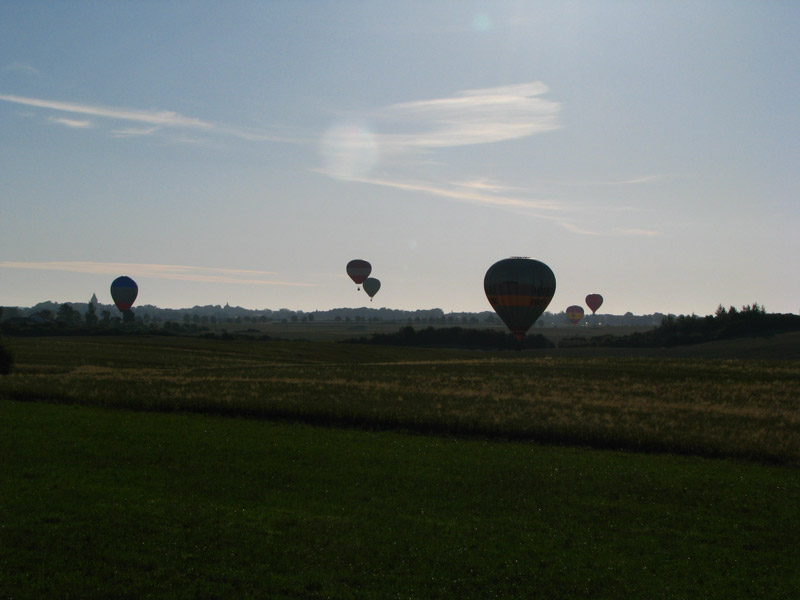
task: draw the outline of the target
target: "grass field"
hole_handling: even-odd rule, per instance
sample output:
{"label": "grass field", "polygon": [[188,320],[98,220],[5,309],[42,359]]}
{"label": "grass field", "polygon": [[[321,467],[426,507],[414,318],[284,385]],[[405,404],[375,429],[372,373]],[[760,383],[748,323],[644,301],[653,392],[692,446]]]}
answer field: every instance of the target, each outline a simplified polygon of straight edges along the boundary
{"label": "grass field", "polygon": [[319,343],[284,343],[133,337],[13,339],[19,370],[0,380],[0,598],[68,597],[481,598],[498,597],[795,598],[800,592],[797,507],[800,503],[800,362],[549,352],[498,353],[390,348]]}
{"label": "grass field", "polygon": [[733,457],[800,465],[800,361],[715,360],[573,355],[569,353],[515,353],[381,347],[332,343],[229,341],[192,338],[130,337],[126,338],[26,338],[13,340],[18,359],[17,372],[0,382],[0,393],[15,399],[35,399],[137,409],[198,412],[268,418],[285,418],[320,424],[408,430],[428,433],[477,435],[612,448]]}

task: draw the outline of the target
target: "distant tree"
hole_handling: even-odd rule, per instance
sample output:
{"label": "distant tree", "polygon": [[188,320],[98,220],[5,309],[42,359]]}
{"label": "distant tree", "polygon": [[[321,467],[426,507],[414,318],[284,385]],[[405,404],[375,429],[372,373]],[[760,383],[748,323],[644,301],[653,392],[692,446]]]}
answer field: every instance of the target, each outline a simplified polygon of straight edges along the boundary
{"label": "distant tree", "polygon": [[106,325],[110,324],[111,313],[109,310],[105,309],[101,312],[101,324]]}
{"label": "distant tree", "polygon": [[122,311],[122,319],[123,323],[129,323],[131,324],[135,322],[135,316],[133,310],[129,309]]}
{"label": "distant tree", "polygon": [[4,319],[10,319],[15,318],[23,316],[22,315],[18,307],[0,307],[0,320]]}
{"label": "distant tree", "polygon": [[86,325],[91,326],[97,324],[98,320],[96,313],[96,307],[94,303],[90,302],[87,307],[87,310],[85,314],[85,321]]}
{"label": "distant tree", "polygon": [[56,321],[67,326],[71,326],[80,324],[81,318],[80,314],[72,306],[66,303],[60,305],[56,315]]}

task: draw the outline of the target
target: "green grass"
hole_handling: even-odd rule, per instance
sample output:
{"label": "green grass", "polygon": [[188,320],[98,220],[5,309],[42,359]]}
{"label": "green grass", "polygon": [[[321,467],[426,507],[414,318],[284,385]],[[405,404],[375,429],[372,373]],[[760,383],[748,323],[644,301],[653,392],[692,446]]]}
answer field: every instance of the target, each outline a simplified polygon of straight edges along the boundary
{"label": "green grass", "polygon": [[380,432],[368,432],[200,415],[148,413],[0,400],[0,598],[454,598],[794,598],[800,590],[797,541],[800,537],[800,470],[727,461]]}
{"label": "green grass", "polygon": [[[124,338],[63,338],[11,339],[18,370],[0,379],[0,598],[788,598],[799,597],[800,475],[800,365],[799,361],[727,360],[692,358],[598,352],[474,352],[325,344],[137,337]],[[737,355],[762,343],[735,346]]]}

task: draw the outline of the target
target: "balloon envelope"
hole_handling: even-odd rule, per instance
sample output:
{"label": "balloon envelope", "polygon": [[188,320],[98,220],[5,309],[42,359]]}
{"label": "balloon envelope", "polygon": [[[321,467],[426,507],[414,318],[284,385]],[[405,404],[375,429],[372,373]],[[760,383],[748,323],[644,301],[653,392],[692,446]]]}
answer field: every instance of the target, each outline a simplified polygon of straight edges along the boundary
{"label": "balloon envelope", "polygon": [[586,304],[591,310],[593,315],[599,309],[603,302],[603,298],[600,294],[594,293],[586,296],[585,300]]}
{"label": "balloon envelope", "polygon": [[348,276],[357,284],[362,284],[370,274],[372,269],[370,263],[364,260],[357,259],[349,261],[346,268]]}
{"label": "balloon envelope", "polygon": [[584,315],[584,311],[582,307],[577,305],[573,305],[566,308],[566,313],[567,319],[571,321],[575,325],[582,319]]}
{"label": "balloon envelope", "polygon": [[362,287],[363,286],[365,292],[372,298],[380,290],[381,284],[379,280],[375,278],[368,278],[363,281]]}
{"label": "balloon envelope", "polygon": [[544,263],[530,258],[514,257],[501,260],[494,264],[487,270],[484,280],[484,289],[489,303],[518,340],[521,341],[527,331],[547,307],[555,293],[556,281],[553,271]]}
{"label": "balloon envelope", "polygon": [[120,311],[124,311],[129,310],[135,301],[138,294],[138,286],[132,279],[126,276],[120,276],[112,282],[110,290],[112,298],[115,304]]}

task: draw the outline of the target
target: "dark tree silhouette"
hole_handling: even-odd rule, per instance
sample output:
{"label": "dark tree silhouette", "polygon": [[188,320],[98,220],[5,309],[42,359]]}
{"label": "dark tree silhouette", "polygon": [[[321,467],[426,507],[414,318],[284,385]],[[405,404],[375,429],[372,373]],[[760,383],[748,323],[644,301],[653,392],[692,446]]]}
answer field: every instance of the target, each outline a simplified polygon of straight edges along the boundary
{"label": "dark tree silhouette", "polygon": [[11,372],[13,366],[14,358],[13,353],[4,340],[0,337],[0,375],[7,374]]}
{"label": "dark tree silhouette", "polygon": [[90,302],[87,307],[87,310],[84,317],[85,323],[88,326],[96,325],[98,321],[98,318],[96,314],[96,307],[94,303]]}

